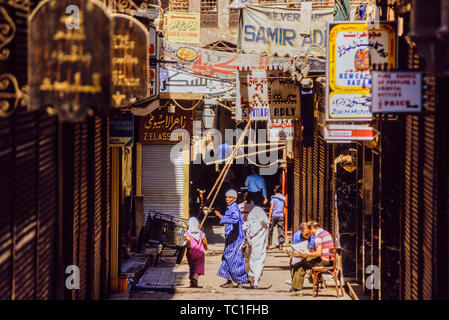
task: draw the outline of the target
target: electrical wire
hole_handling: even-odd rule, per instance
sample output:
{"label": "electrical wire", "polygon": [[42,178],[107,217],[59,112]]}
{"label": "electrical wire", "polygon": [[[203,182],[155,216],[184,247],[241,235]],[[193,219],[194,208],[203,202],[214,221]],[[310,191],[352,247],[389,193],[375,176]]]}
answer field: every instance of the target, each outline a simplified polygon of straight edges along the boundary
{"label": "electrical wire", "polygon": [[191,108],[185,108],[180,105],[175,99],[171,98],[171,99],[177,106],[183,110],[188,111],[190,111],[194,109],[203,101],[202,99],[198,100],[198,102]]}

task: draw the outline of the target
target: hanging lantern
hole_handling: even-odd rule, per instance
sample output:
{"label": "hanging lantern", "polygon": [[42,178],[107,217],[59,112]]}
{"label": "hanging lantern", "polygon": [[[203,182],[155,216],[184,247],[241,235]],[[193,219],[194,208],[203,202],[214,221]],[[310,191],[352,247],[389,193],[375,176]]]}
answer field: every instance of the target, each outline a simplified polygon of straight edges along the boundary
{"label": "hanging lantern", "polygon": [[205,105],[202,116],[204,127],[207,129],[209,129],[213,127],[213,123],[215,118],[215,113],[210,107],[210,105]]}

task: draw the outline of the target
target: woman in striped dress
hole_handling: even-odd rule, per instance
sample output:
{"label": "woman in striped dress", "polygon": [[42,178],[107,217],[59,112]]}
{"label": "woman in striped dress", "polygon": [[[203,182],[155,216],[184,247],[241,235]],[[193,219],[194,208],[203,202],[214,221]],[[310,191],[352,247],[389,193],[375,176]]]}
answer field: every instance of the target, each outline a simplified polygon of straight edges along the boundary
{"label": "woman in striped dress", "polygon": [[242,228],[243,222],[242,216],[239,208],[236,202],[237,198],[237,191],[230,189],[226,194],[227,209],[224,215],[221,215],[219,211],[215,210],[215,214],[220,218],[220,224],[225,224],[225,246],[222,258],[222,262],[217,273],[218,276],[225,278],[228,281],[220,287],[227,288],[233,287],[233,282],[236,282],[238,288],[242,288],[244,284],[248,283],[248,276],[245,270],[245,263],[243,255],[240,249],[244,239],[245,235]]}

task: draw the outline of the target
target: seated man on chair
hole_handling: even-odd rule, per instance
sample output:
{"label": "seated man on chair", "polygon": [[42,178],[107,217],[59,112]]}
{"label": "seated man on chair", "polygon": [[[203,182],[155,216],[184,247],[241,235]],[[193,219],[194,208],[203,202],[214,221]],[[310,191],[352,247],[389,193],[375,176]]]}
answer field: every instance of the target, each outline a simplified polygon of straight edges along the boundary
{"label": "seated man on chair", "polygon": [[293,250],[290,254],[291,257],[295,256],[303,258],[302,261],[292,266],[292,287],[293,295],[302,296],[302,291],[304,279],[307,270],[316,267],[323,267],[332,265],[333,257],[329,250],[334,247],[333,239],[330,233],[321,228],[321,227],[317,222],[313,221],[306,226],[314,237],[316,251],[308,253],[304,253]]}

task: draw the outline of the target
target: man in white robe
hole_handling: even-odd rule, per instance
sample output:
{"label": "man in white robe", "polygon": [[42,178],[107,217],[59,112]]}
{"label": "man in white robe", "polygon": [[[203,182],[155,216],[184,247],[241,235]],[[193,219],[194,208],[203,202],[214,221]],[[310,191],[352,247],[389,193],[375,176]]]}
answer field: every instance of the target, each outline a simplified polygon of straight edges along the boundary
{"label": "man in white robe", "polygon": [[263,268],[266,255],[267,239],[267,235],[270,222],[266,214],[262,208],[257,206],[252,209],[248,215],[247,220],[243,225],[243,230],[245,231],[247,240],[249,245],[249,249],[245,258],[247,262],[246,267],[251,286],[253,288],[257,288],[262,275]]}

